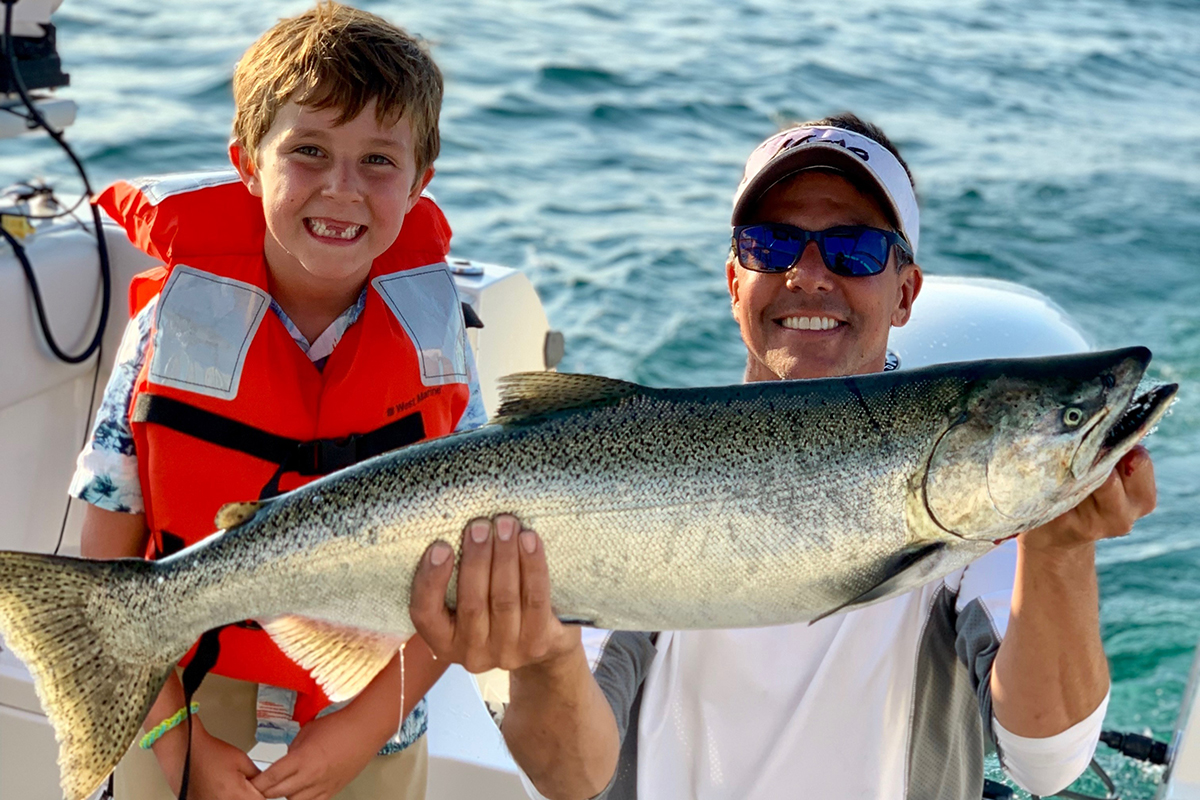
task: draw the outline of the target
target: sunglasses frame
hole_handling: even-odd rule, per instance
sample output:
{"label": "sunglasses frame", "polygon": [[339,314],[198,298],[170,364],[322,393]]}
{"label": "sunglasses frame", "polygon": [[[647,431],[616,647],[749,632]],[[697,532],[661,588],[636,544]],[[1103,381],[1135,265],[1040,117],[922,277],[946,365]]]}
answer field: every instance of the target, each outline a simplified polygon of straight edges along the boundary
{"label": "sunglasses frame", "polygon": [[[731,245],[736,255],[738,263],[745,269],[766,274],[784,274],[796,266],[811,242],[816,242],[823,263],[830,272],[843,277],[869,277],[880,274],[886,270],[887,258],[878,271],[861,274],[847,271],[830,263],[825,250],[825,236],[844,235],[853,232],[856,237],[868,230],[880,234],[886,243],[888,256],[895,246],[908,261],[899,262],[898,267],[913,262],[914,256],[911,246],[905,237],[898,232],[865,225],[841,225],[818,231],[811,231],[783,223],[761,222],[733,227]],[[788,266],[778,269],[764,269],[748,265],[743,258],[743,251],[739,244],[741,233],[752,228],[772,228],[792,234],[794,239],[801,239],[802,243],[794,259]]]}

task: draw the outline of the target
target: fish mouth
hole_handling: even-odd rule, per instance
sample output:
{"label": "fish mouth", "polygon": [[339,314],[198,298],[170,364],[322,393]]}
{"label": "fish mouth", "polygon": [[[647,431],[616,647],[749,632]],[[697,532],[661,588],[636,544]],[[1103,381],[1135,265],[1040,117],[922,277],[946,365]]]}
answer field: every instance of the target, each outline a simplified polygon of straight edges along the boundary
{"label": "fish mouth", "polygon": [[1162,418],[1173,401],[1178,390],[1178,384],[1163,384],[1132,398],[1119,416],[1106,431],[1095,461],[1098,464],[1116,452],[1124,453],[1130,449],[1148,433]]}

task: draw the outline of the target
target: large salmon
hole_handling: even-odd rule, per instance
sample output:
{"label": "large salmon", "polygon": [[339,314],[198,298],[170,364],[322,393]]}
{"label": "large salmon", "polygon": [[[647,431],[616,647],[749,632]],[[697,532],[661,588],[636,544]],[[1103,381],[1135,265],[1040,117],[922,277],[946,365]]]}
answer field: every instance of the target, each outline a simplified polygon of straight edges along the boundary
{"label": "large salmon", "polygon": [[93,561],[20,553],[0,553],[0,633],[32,672],[45,710],[59,738],[62,785],[69,800],[83,800],[107,777],[128,746],[170,670],[206,629],[257,618],[287,654],[311,670],[332,698],[343,699],[362,689],[413,631],[407,607],[411,580],[420,556],[435,538],[456,542],[471,518],[511,511],[542,536],[551,574],[554,606],[561,618],[612,628],[648,630],[751,626],[798,622],[890,597],[967,564],[1001,541],[1067,511],[1100,485],[1116,463],[1164,414],[1177,389],[1173,384],[1135,395],[1151,353],[1135,349],[1044,359],[974,362],[868,376],[665,391],[593,376],[540,373],[508,378],[501,413],[484,429],[422,443],[373,459],[265,503],[231,503],[216,518],[221,533],[162,561]]}

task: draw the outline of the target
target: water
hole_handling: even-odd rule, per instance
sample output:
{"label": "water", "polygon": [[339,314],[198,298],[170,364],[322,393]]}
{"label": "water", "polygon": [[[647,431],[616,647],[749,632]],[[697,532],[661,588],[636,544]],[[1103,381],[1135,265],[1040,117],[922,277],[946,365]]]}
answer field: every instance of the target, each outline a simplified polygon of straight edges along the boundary
{"label": "water", "polygon": [[[921,261],[928,272],[1014,279],[1049,294],[1077,318],[1099,347],[1145,343],[1155,351],[1154,376],[1183,383],[1182,397],[1151,443],[1159,482],[1159,510],[1125,539],[1101,546],[1102,625],[1115,685],[1106,726],[1170,736],[1200,626],[1200,544],[1194,532],[1200,482],[1200,223],[1200,6],[1186,0],[866,1],[853,4],[800,4],[783,0],[692,0],[683,3],[443,0],[437,3],[363,3],[430,39],[447,78],[443,150],[433,187],[455,228],[458,253],[524,268],[541,292],[553,325],[568,337],[564,368],[672,386],[738,381],[745,360],[722,281],[730,198],[748,151],[785,121],[850,109],[881,124],[902,150],[917,177],[923,220]],[[243,49],[280,15],[299,12],[307,3],[157,3],[146,0],[68,0],[57,16],[60,49],[81,113],[69,133],[99,186],[118,177],[221,165],[231,117],[230,71]],[[50,144],[33,138],[0,144],[0,179],[43,174],[70,186],[69,171]],[[1102,753],[1127,798],[1151,798],[1156,775]]]}

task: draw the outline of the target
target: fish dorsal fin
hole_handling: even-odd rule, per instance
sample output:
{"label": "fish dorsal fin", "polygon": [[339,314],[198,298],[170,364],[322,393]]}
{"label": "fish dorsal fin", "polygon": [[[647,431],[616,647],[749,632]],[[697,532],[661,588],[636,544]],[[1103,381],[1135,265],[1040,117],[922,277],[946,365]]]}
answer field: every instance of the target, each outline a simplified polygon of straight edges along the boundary
{"label": "fish dorsal fin", "polygon": [[570,409],[608,404],[650,390],[638,384],[595,375],[546,372],[528,372],[509,375],[499,380],[501,407],[492,421],[503,424],[518,424],[543,415]]}
{"label": "fish dorsal fin", "polygon": [[330,700],[338,702],[355,697],[390,662],[406,639],[294,615],[289,615],[260,623],[285,655],[310,672]]}
{"label": "fish dorsal fin", "polygon": [[256,513],[270,501],[259,501],[236,502],[224,504],[218,511],[214,521],[217,530],[230,530],[244,523],[254,517]]}

